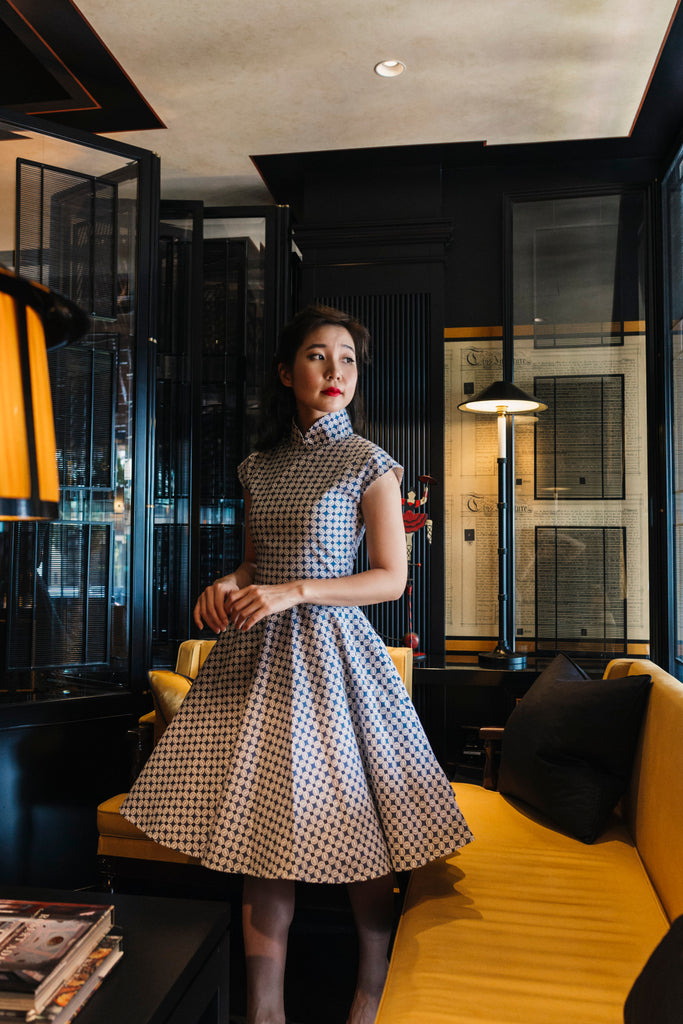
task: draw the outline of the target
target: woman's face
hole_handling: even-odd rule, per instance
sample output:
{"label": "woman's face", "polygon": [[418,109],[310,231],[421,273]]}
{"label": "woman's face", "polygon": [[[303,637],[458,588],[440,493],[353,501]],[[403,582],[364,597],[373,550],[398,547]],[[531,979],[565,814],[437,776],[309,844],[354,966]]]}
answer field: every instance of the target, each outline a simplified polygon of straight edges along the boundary
{"label": "woman's face", "polygon": [[297,352],[291,368],[281,363],[279,369],[280,379],[284,386],[293,388],[299,425],[304,432],[318,419],[327,414],[346,408],[354,397],[358,376],[354,341],[350,333],[343,326],[326,324],[309,333],[304,339]]}

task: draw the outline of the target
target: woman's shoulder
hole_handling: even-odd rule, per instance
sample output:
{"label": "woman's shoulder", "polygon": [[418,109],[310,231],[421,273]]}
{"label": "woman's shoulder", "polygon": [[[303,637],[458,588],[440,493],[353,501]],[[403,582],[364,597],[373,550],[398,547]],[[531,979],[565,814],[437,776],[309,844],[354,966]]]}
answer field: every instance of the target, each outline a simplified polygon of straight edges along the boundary
{"label": "woman's shoulder", "polygon": [[354,451],[360,456],[368,459],[375,458],[382,458],[394,461],[392,456],[379,446],[367,438],[353,432],[346,440],[350,450]]}
{"label": "woman's shoulder", "polygon": [[348,444],[349,460],[355,467],[363,490],[378,477],[391,470],[395,472],[400,483],[403,475],[403,470],[399,462],[381,447],[368,439],[360,435],[352,434],[346,439]]}
{"label": "woman's shoulder", "polygon": [[280,446],[274,448],[265,450],[256,450],[250,453],[237,467],[237,473],[241,484],[248,490],[255,476],[266,470]]}
{"label": "woman's shoulder", "polygon": [[243,461],[238,467],[238,471],[243,466],[248,466],[252,467],[258,465],[265,464],[281,456],[282,452],[289,448],[288,440],[284,439],[271,446],[254,449]]}

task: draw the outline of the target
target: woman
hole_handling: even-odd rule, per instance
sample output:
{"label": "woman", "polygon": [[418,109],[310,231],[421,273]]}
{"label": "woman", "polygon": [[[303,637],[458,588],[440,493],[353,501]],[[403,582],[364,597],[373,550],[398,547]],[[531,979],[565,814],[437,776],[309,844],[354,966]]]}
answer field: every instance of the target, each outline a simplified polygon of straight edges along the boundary
{"label": "woman", "polygon": [[[472,838],[387,651],[357,606],[398,599],[406,584],[406,559],[398,464],[384,451],[353,432],[349,414],[356,416],[358,366],[367,360],[368,330],[346,314],[324,307],[308,307],[283,330],[275,362],[274,392],[263,443],[239,468],[247,512],[245,558],[239,568],[203,591],[195,607],[194,620],[220,637],[183,704],[124,805],[124,815],[159,842],[199,857],[207,867],[244,874],[243,921],[247,967],[249,1024],[284,1024],[283,986],[287,938],[294,907],[294,880],[347,883],[360,938],[359,973],[348,1024],[373,1024],[385,978],[392,916],[393,871],[412,868],[452,851]],[[370,569],[354,573],[354,558],[365,531]]]}

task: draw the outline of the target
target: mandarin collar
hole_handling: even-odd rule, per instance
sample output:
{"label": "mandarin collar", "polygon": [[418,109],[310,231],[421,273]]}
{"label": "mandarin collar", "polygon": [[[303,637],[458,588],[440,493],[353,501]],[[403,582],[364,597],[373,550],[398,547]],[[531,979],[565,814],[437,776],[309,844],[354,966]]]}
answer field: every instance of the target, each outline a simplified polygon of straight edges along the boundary
{"label": "mandarin collar", "polygon": [[354,432],[346,408],[328,414],[316,420],[306,433],[302,433],[295,420],[292,420],[291,439],[294,444],[302,444],[308,446],[315,445],[328,440],[339,440],[349,436]]}

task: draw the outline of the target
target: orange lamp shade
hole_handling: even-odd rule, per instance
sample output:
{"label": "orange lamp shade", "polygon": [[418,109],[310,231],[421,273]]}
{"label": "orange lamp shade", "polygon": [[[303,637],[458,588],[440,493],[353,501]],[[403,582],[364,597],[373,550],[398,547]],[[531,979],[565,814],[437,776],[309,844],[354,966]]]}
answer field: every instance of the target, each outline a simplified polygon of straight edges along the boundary
{"label": "orange lamp shade", "polygon": [[45,324],[49,324],[53,335],[61,333],[60,341],[64,341],[68,333],[62,308],[68,308],[69,316],[76,307],[41,285],[26,281],[0,267],[0,520],[53,519],[59,515],[59,490],[54,423],[48,368]]}

